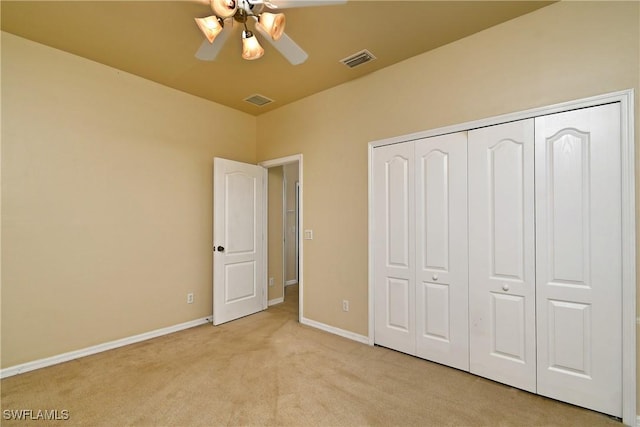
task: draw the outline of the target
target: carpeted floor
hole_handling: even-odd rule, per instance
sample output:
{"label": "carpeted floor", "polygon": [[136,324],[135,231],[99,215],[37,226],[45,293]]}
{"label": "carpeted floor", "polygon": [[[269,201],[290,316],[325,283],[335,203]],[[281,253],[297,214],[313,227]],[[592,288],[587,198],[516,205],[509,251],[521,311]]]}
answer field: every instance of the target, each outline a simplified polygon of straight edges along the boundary
{"label": "carpeted floor", "polygon": [[[257,425],[325,426],[387,425],[408,426],[621,426],[619,422],[603,415],[521,391],[469,374],[383,348],[368,346],[301,325],[297,321],[297,287],[287,287],[286,302],[254,315],[217,327],[206,325],[62,364],[4,379],[1,383],[2,425],[175,426],[224,426]],[[49,410],[68,411],[68,421],[8,421],[5,410]]]}

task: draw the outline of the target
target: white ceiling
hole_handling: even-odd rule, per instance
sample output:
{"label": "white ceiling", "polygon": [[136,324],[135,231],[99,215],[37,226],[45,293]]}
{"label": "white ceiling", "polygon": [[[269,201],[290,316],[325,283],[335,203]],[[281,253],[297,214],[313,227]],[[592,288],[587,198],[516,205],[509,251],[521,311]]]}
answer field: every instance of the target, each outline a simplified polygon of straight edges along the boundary
{"label": "white ceiling", "polygon": [[[24,1],[9,1],[1,0],[1,30],[143,77],[143,78],[252,114],[257,115],[454,41],[550,4],[546,1],[376,1],[351,0],[342,5],[286,9],[286,33],[309,54],[309,59],[301,65],[292,66],[268,43],[261,41],[266,53],[260,60],[246,61],[240,57],[241,46],[239,29],[227,42],[214,62],[196,60],[194,55],[204,39],[192,18],[211,15],[211,10],[205,0],[161,1]],[[353,70],[338,61],[363,49],[368,49],[378,58]],[[261,108],[242,100],[253,94],[261,94],[276,101]]]}

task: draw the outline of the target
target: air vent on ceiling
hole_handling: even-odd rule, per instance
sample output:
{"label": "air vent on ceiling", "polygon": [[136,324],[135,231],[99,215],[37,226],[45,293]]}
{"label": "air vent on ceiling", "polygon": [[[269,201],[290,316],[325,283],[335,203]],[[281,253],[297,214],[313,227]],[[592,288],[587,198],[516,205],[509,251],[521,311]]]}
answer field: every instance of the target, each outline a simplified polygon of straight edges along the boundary
{"label": "air vent on ceiling", "polygon": [[365,49],[361,51],[347,57],[339,61],[350,68],[354,68],[361,65],[376,59],[376,58],[372,53]]}
{"label": "air vent on ceiling", "polygon": [[244,99],[244,101],[248,102],[257,106],[261,107],[274,101],[271,99],[259,94],[254,94]]}

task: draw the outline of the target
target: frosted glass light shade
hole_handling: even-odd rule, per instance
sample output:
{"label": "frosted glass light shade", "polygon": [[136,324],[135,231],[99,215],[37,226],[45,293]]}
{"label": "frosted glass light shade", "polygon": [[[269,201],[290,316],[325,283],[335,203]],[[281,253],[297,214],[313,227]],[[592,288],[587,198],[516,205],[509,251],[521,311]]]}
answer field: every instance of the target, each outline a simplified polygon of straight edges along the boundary
{"label": "frosted glass light shade", "polygon": [[212,15],[208,17],[202,18],[195,18],[196,23],[209,42],[209,43],[213,43],[216,36],[222,31],[223,27],[219,21],[217,17]]}
{"label": "frosted glass light shade", "polygon": [[259,58],[263,56],[264,50],[259,43],[255,35],[249,31],[243,31],[242,36],[243,49],[242,52],[242,57],[247,60],[254,60]]}
{"label": "frosted glass light shade", "polygon": [[216,16],[223,19],[230,17],[234,15],[237,9],[237,4],[235,0],[211,0],[211,7]]}
{"label": "frosted glass light shade", "polygon": [[263,29],[271,36],[273,40],[278,40],[282,35],[284,31],[286,20],[285,15],[282,13],[275,14],[266,12],[260,15],[258,25]]}

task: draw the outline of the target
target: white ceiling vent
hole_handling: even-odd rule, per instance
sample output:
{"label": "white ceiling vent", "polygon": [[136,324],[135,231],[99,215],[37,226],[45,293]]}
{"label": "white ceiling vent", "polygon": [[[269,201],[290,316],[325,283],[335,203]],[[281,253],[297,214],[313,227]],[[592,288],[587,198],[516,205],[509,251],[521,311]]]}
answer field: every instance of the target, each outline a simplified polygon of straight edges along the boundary
{"label": "white ceiling vent", "polygon": [[361,65],[376,59],[376,58],[372,53],[365,49],[361,51],[347,57],[339,61],[350,68],[354,68]]}
{"label": "white ceiling vent", "polygon": [[271,99],[259,94],[255,94],[243,99],[247,102],[255,105],[261,107],[274,101]]}

